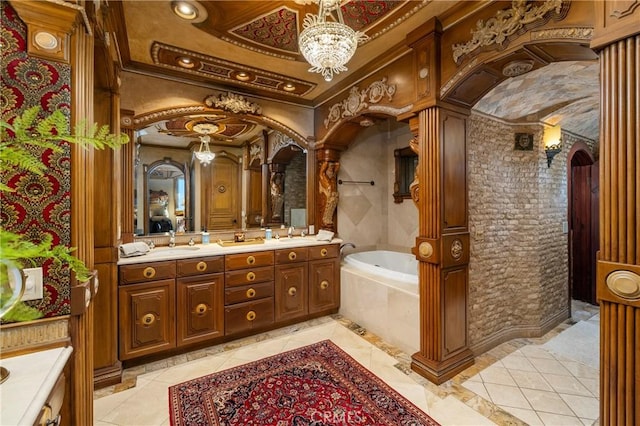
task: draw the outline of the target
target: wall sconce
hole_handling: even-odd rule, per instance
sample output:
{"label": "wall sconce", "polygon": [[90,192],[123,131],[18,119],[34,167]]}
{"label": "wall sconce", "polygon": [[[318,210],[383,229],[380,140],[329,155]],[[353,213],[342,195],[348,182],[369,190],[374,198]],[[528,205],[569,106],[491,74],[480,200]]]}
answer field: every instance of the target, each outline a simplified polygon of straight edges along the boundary
{"label": "wall sconce", "polygon": [[552,127],[545,129],[544,136],[544,142],[545,150],[547,161],[548,168],[550,168],[553,158],[562,150],[561,129],[560,124]]}

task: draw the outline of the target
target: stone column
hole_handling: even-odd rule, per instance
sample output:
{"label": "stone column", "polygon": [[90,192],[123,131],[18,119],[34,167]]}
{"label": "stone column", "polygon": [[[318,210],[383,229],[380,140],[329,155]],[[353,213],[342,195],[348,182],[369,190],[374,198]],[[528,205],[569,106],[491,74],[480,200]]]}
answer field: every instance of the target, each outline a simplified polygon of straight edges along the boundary
{"label": "stone column", "polygon": [[332,149],[323,149],[316,152],[318,162],[317,169],[318,180],[319,184],[318,188],[317,215],[319,228],[336,232],[337,228],[337,208],[339,199],[338,188],[337,190],[338,181],[337,177],[340,166],[339,159],[339,151]]}

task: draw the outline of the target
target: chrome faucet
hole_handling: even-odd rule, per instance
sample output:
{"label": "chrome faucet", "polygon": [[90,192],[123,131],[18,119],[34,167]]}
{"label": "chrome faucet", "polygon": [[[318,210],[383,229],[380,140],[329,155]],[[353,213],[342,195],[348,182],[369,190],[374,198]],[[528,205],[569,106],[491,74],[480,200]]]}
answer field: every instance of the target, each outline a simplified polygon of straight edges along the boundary
{"label": "chrome faucet", "polygon": [[344,243],[340,245],[340,253],[342,253],[343,249],[348,246],[355,249],[356,248],[355,244],[348,242],[349,243]]}
{"label": "chrome faucet", "polygon": [[169,247],[175,247],[176,243],[175,242],[175,232],[171,230],[170,232],[169,230]]}

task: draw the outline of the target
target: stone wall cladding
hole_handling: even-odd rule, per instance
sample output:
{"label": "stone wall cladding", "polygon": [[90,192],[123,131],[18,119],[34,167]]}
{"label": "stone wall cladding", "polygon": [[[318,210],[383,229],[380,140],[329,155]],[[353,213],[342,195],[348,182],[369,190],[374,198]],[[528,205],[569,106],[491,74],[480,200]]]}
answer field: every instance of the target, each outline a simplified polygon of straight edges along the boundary
{"label": "stone wall cladding", "polygon": [[306,154],[300,153],[293,158],[287,166],[285,174],[284,191],[284,206],[285,222],[287,225],[291,223],[290,209],[302,209],[306,208]]}
{"label": "stone wall cladding", "polygon": [[542,141],[543,129],[541,125],[528,126],[527,131],[534,134],[534,151],[514,151],[514,133],[523,131],[522,126],[514,126],[473,113],[469,119],[468,136],[469,226],[471,237],[471,252],[469,282],[469,340],[472,348],[512,329],[542,329],[551,318],[561,316],[568,307],[568,271],[567,236],[562,231],[562,223],[567,220],[566,154],[575,140],[565,137],[563,151],[554,158],[552,165],[548,169]]}

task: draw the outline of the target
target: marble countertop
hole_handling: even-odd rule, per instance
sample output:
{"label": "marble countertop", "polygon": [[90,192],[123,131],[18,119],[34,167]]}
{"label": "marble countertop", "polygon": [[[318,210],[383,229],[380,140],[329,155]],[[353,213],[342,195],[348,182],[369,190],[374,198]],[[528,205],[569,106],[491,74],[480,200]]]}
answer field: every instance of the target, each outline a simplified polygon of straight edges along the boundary
{"label": "marble countertop", "polygon": [[0,385],[0,425],[30,425],[35,423],[41,410],[64,368],[73,351],[72,346],[40,351],[24,355],[1,359],[0,365],[9,370],[10,374],[7,380]]}
{"label": "marble countertop", "polygon": [[193,246],[183,245],[172,247],[156,247],[144,255],[119,259],[118,265],[122,265],[161,261],[221,255],[288,248],[313,246],[337,243],[341,243],[343,240],[335,238],[330,241],[318,241],[315,236],[307,236],[305,237],[294,237],[292,238],[282,237],[278,239],[265,240],[261,243],[241,245],[222,246],[213,242],[207,245],[197,244]]}

